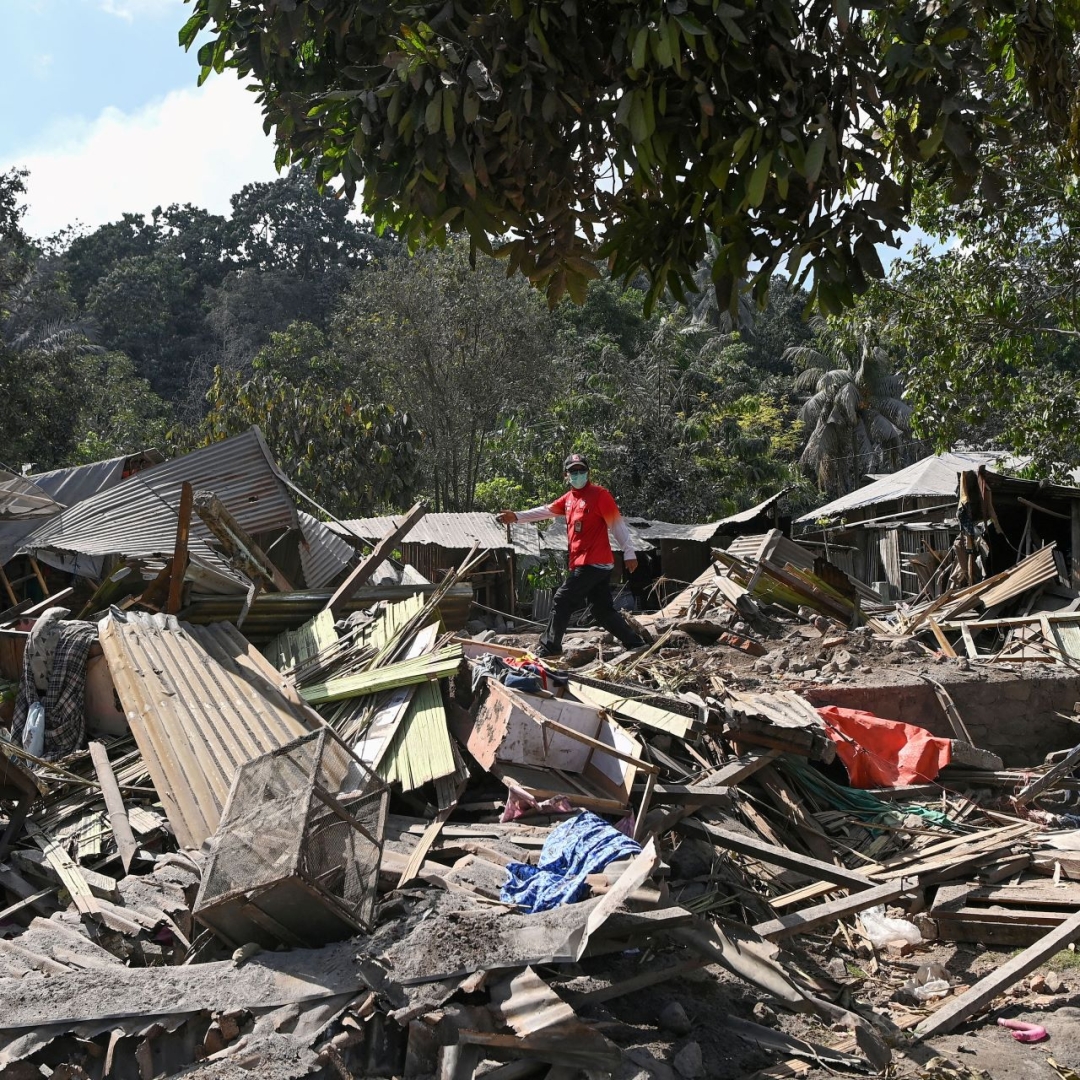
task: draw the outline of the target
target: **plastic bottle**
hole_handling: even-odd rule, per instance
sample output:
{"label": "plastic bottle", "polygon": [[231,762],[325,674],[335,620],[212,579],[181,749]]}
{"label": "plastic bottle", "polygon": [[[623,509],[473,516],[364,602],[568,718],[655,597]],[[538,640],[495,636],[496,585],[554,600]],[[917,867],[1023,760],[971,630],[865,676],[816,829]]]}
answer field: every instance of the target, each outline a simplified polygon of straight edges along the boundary
{"label": "plastic bottle", "polygon": [[22,742],[24,750],[37,757],[41,756],[44,750],[45,714],[43,705],[39,702],[35,702],[30,705],[25,725],[22,734]]}

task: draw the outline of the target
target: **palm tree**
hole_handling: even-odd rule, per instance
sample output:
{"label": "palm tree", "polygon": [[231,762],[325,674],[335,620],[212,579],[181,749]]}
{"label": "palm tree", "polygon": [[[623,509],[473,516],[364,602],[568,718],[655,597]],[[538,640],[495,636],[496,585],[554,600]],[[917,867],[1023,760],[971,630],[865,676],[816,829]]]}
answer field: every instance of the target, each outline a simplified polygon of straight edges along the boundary
{"label": "palm tree", "polygon": [[723,245],[715,233],[709,232],[707,239],[707,250],[693,276],[696,292],[686,298],[693,328],[706,327],[711,328],[723,334],[730,334],[736,330],[752,338],[755,306],[745,279],[740,279],[737,284],[738,294],[736,319],[727,309],[721,309],[717,299],[712,270]]}
{"label": "palm tree", "polygon": [[893,372],[889,355],[878,341],[872,327],[864,322],[846,335],[820,317],[815,320],[816,343],[785,349],[784,357],[803,368],[795,383],[795,389],[809,394],[798,415],[810,433],[799,463],[816,475],[819,485],[836,496],[855,489],[863,475],[887,466],[895,470],[901,463],[902,452],[910,437],[911,407],[902,400],[903,385],[900,377]]}

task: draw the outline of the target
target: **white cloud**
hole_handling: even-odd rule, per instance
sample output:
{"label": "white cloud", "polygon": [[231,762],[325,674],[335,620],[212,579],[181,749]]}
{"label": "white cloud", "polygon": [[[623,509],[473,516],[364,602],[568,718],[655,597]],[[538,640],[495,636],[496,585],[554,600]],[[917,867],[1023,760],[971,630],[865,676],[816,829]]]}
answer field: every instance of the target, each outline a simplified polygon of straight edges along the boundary
{"label": "white cloud", "polygon": [[54,59],[51,53],[43,53],[33,56],[30,60],[30,67],[35,78],[40,79],[45,79],[50,75],[53,65]]}
{"label": "white cloud", "polygon": [[229,212],[229,197],[248,182],[274,179],[273,142],[263,134],[261,114],[253,96],[233,77],[211,77],[203,87],[179,90],[130,114],[110,107],[89,123],[68,119],[53,126],[39,144],[0,160],[0,173],[13,166],[30,170],[25,228],[33,236],[44,237],[78,221],[91,228],[119,218],[125,211],[149,213],[155,206],[189,202],[217,213]]}
{"label": "white cloud", "polygon": [[123,19],[130,22],[139,16],[148,15],[155,17],[167,12],[175,12],[180,6],[180,0],[101,0],[100,9],[106,13]]}

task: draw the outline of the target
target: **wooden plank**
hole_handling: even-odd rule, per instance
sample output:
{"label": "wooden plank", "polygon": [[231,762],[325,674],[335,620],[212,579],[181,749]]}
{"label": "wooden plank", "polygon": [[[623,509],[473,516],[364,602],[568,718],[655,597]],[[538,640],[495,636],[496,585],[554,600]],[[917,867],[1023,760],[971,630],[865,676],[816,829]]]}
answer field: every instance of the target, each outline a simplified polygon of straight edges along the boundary
{"label": "wooden plank", "polygon": [[90,755],[100,784],[112,827],[113,833],[125,872],[129,871],[138,846],[133,834],[121,793],[104,745],[97,741],[89,741]]}
{"label": "wooden plank", "polygon": [[182,603],[183,584],[188,561],[188,544],[194,495],[193,486],[187,481],[183,481],[181,489],[181,495],[168,595],[165,609],[166,613],[173,614],[179,611]]}
{"label": "wooden plank", "polygon": [[0,584],[2,584],[8,597],[10,603],[13,608],[19,606],[19,600],[2,566],[0,568]]}
{"label": "wooden plank", "polygon": [[27,821],[26,826],[27,832],[44,853],[46,859],[60,877],[81,914],[100,916],[101,908],[80,868],[72,861],[58,841],[46,835],[34,821]]}
{"label": "wooden plank", "polygon": [[33,555],[29,555],[28,561],[42,591],[42,596],[48,596],[49,590],[37,559]]}
{"label": "wooden plank", "polygon": [[760,936],[768,940],[776,941],[810,931],[820,926],[860,912],[875,905],[888,903],[917,888],[917,881],[909,877],[888,882],[784,916],[757,924],[753,928]]}
{"label": "wooden plank", "polygon": [[426,504],[420,500],[408,512],[396,528],[376,544],[372,551],[356,566],[332,595],[325,606],[337,615],[340,609],[371,576],[402,539],[424,515],[427,509]]}
{"label": "wooden plank", "polygon": [[1014,802],[1018,805],[1025,805],[1042,793],[1053,788],[1061,781],[1071,775],[1073,768],[1080,759],[1080,743],[1059,762],[1025,786],[1014,798]]}
{"label": "wooden plank", "polygon": [[965,623],[961,628],[961,634],[967,656],[971,659],[978,659],[979,655],[974,640],[970,626]]}
{"label": "wooden plank", "polygon": [[993,1001],[1000,994],[1033,971],[1052,956],[1080,938],[1080,912],[1077,912],[1058,927],[1042,937],[1038,942],[998,967],[968,990],[940,1007],[916,1028],[914,1034],[917,1041],[950,1032]]}
{"label": "wooden plank", "polygon": [[957,658],[957,653],[946,637],[939,623],[931,617],[927,621],[934,635],[943,654],[948,657],[953,658]]}
{"label": "wooden plank", "polygon": [[691,826],[704,830],[713,843],[730,850],[813,877],[859,891],[873,888],[875,883],[868,878],[839,866],[795,853],[787,849],[765,843],[758,838],[748,837],[708,822],[683,822],[684,829]]}
{"label": "wooden plank", "polygon": [[205,526],[217,540],[222,550],[231,563],[256,585],[268,585],[280,592],[293,592],[293,586],[217,496],[210,490],[201,490],[195,494],[193,507]]}

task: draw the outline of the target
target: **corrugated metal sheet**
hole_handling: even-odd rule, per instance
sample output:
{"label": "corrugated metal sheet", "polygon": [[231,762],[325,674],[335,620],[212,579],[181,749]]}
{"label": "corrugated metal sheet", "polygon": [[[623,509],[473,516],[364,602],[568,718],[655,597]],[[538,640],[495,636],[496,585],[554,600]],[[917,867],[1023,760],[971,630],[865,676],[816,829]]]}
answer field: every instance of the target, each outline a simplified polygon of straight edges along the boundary
{"label": "corrugated metal sheet", "polygon": [[25,538],[38,528],[42,519],[38,518],[29,518],[21,521],[0,521],[0,567],[2,567],[14,557]]}
{"label": "corrugated metal sheet", "polygon": [[411,791],[428,782],[453,774],[456,766],[443,702],[438,682],[428,682],[416,688],[407,715],[395,734],[385,755],[378,773],[389,783],[400,782],[404,791]]}
{"label": "corrugated metal sheet", "polygon": [[820,518],[836,517],[847,510],[910,497],[951,497],[957,494],[957,473],[965,471],[977,470],[982,465],[990,466],[1010,456],[1002,453],[945,453],[928,457],[908,467],[848,494],[796,519],[797,523],[813,522]]}
{"label": "corrugated metal sheet", "polygon": [[11,520],[22,520],[28,517],[40,517],[56,514],[60,508],[51,495],[30,479],[0,468],[0,518]]}
{"label": "corrugated metal sheet", "polygon": [[[566,552],[568,548],[568,539],[565,526],[562,519],[558,519],[540,532],[540,543],[543,550],[553,552]],[[635,546],[635,552],[652,551],[655,546],[637,529],[632,525],[627,524]],[[609,538],[613,551],[621,552],[622,548],[609,531]]]}
{"label": "corrugated metal sheet", "polygon": [[289,742],[319,725],[319,718],[308,709],[287,699],[275,684],[277,673],[231,624],[221,624],[198,628],[178,623],[174,616],[114,613],[100,623],[100,640],[115,686],[137,744],[181,846],[199,847],[216,829],[238,766]]}
{"label": "corrugated metal sheet", "polygon": [[[23,541],[19,551],[55,550],[92,556],[117,555],[143,557],[172,555],[182,483],[188,481],[197,489],[211,489],[250,534],[297,527],[296,512],[281,474],[266,447],[259,429],[254,427],[246,433],[147,469],[51,518]],[[215,566],[226,565],[207,543],[210,534],[196,514],[192,516],[190,550]]]}
{"label": "corrugated metal sheet", "polygon": [[[492,513],[469,512],[465,513],[427,513],[402,540],[405,544],[433,545],[452,550],[469,550],[477,542],[482,550],[514,550],[517,554],[538,555],[541,551],[541,545],[535,525],[511,525],[508,540],[506,527],[498,523]],[[403,516],[373,518],[349,519],[341,523],[331,523],[328,527],[340,536],[357,535],[373,543],[391,533]]]}
{"label": "corrugated metal sheet", "polygon": [[301,563],[307,588],[325,588],[336,582],[356,560],[356,550],[324,524],[305,512],[298,511],[298,518],[303,540],[299,546]]}
{"label": "corrugated metal sheet", "polygon": [[139,452],[85,465],[59,469],[31,475],[32,479],[43,489],[65,507],[70,507],[122,481],[126,474],[132,474],[164,461],[164,457],[155,449],[147,449]]}
{"label": "corrugated metal sheet", "polygon": [[295,667],[336,642],[338,638],[334,625],[335,621],[333,613],[328,609],[324,610],[295,630],[285,630],[263,648],[262,652],[278,671],[284,672]]}

